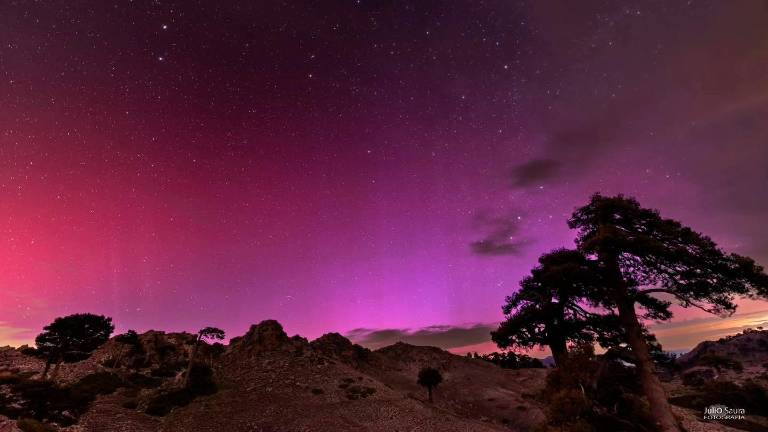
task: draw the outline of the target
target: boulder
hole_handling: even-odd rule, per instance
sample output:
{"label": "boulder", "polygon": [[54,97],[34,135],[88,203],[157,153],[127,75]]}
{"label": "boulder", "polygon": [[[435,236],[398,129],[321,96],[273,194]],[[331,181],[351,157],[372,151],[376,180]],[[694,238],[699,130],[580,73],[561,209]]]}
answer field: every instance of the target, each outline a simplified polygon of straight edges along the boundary
{"label": "boulder", "polygon": [[715,369],[708,367],[693,367],[683,372],[682,377],[683,384],[687,386],[700,386],[713,381],[717,379],[718,375]]}

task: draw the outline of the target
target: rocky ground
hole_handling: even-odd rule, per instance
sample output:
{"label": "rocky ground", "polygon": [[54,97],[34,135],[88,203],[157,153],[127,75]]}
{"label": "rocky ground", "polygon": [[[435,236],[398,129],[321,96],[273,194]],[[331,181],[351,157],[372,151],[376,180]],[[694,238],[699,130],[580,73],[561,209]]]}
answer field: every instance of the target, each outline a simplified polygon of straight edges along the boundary
{"label": "rocky ground", "polygon": [[768,330],[746,330],[745,332],[723,338],[718,341],[704,341],[676,361],[680,369],[676,375],[665,384],[672,402],[685,406],[707,404],[711,402],[721,403],[732,408],[737,407],[748,406],[745,420],[740,422],[701,422],[702,410],[676,408],[678,413],[687,425],[689,431],[726,431],[745,430],[759,432],[768,430],[768,400],[763,396],[768,388]]}
{"label": "rocky ground", "polygon": [[[276,321],[264,321],[219,350],[206,345],[199,352],[199,359],[210,366],[217,390],[199,394],[168,409],[163,415],[148,415],[149,407],[160,397],[177,390],[195,336],[183,333],[148,332],[140,336],[140,346],[132,348],[112,340],[97,350],[88,360],[61,366],[55,379],[58,388],[93,388],[82,383],[97,376],[111,384],[79,413],[64,413],[75,417],[76,423],[58,429],[69,432],[112,431],[136,432],[227,431],[293,432],[306,431],[531,431],[546,420],[542,397],[547,369],[506,370],[482,360],[453,355],[438,348],[413,346],[400,343],[371,352],[332,332],[311,342],[297,336],[289,337]],[[688,431],[768,430],[764,417],[750,417],[748,426],[701,422],[701,410],[688,402],[702,392],[702,385],[726,379],[740,384],[766,378],[765,369],[768,353],[763,340],[768,340],[768,332],[755,332],[701,345],[679,360],[681,371],[665,384],[671,396],[684,401],[673,409]],[[44,362],[17,349],[0,348],[0,402],[16,403],[9,378],[23,376],[33,383],[44,367]],[[435,393],[434,403],[428,403],[426,391],[415,383],[418,372],[424,365],[440,369],[444,380]],[[0,432],[18,432],[16,421],[0,415]],[[727,359],[738,359],[740,369]],[[686,377],[692,372],[701,382]]]}
{"label": "rocky ground", "polygon": [[[266,321],[252,327],[246,335],[232,340],[222,355],[210,359],[218,389],[215,393],[196,397],[189,405],[175,408],[164,416],[151,416],[143,412],[152,396],[179,383],[179,374],[159,378],[161,383],[145,389],[126,385],[109,394],[99,395],[75,424],[61,429],[70,432],[101,431],[265,431],[488,431],[529,430],[545,418],[536,396],[543,387],[546,371],[542,369],[505,370],[479,359],[460,357],[436,348],[398,344],[375,351],[365,349],[336,334],[329,334],[311,342],[299,337],[288,337],[276,321]],[[126,381],[136,380],[136,372],[151,379],[161,364],[175,365],[182,370],[193,335],[151,332],[141,335],[142,351],[122,356],[121,367],[112,368],[116,354],[126,348],[111,340],[85,361],[62,365],[55,380],[62,386],[71,385],[88,376],[101,372],[115,373]],[[44,366],[43,362],[13,349],[5,349],[0,352],[0,370],[31,374],[40,372]],[[415,383],[419,368],[430,365],[441,370],[444,381],[435,392],[433,404],[428,402],[426,391]],[[209,354],[202,350],[200,359],[209,358]]]}

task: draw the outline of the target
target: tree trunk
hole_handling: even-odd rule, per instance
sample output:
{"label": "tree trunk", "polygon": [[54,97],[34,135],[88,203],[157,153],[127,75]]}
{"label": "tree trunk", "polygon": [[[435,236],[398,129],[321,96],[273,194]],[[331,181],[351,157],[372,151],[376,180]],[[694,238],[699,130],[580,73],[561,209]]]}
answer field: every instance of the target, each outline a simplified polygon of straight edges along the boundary
{"label": "tree trunk", "polygon": [[200,340],[200,336],[198,335],[190,355],[187,371],[184,377],[183,386],[186,387],[188,386],[191,373]]}
{"label": "tree trunk", "polygon": [[50,379],[53,380],[57,377],[60,367],[63,362],[63,358],[59,357],[52,372],[51,371],[51,375]]}
{"label": "tree trunk", "polygon": [[550,348],[555,365],[559,367],[563,365],[567,359],[568,356],[566,344],[565,340],[559,340],[550,342]]}
{"label": "tree trunk", "polygon": [[432,386],[428,387],[428,399],[431,404],[433,401],[432,390]]}
{"label": "tree trunk", "polygon": [[41,380],[45,380],[47,376],[51,366],[52,362],[50,359],[46,359],[45,367],[43,371],[41,376]]}
{"label": "tree trunk", "polygon": [[622,325],[626,331],[627,341],[636,359],[636,365],[644,393],[649,402],[651,414],[655,421],[657,430],[661,432],[680,432],[681,429],[673,413],[662,384],[654,370],[654,364],[650,356],[648,346],[642,332],[642,328],[637,317],[634,307],[634,301],[625,297],[618,302],[619,315]]}

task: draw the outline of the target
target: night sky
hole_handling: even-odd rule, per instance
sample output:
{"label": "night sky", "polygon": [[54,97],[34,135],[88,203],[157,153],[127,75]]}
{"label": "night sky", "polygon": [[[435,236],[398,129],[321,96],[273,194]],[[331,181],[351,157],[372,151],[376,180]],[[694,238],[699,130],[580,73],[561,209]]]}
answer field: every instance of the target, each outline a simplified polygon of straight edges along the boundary
{"label": "night sky", "polygon": [[[480,339],[455,340],[457,327],[479,328],[502,319],[500,306],[543,251],[573,244],[565,219],[594,192],[625,193],[711,236],[725,248],[768,264],[768,11],[764,1],[615,2],[407,1],[44,1],[0,1],[0,344],[26,342],[56,315],[87,311],[113,316],[119,328],[189,330],[216,324],[236,336],[261,319],[278,318],[289,332],[314,337],[331,330],[375,337],[411,329],[470,344]],[[768,303],[744,303],[743,313],[768,311]],[[680,319],[701,316],[685,310]]]}

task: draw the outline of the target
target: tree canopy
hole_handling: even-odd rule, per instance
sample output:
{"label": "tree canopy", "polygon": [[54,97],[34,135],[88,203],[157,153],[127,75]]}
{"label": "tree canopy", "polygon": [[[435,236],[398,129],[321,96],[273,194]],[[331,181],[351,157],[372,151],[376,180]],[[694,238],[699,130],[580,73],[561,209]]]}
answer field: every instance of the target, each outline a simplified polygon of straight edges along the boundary
{"label": "tree canopy", "polygon": [[86,357],[93,351],[108,340],[114,329],[112,318],[86,313],[56,318],[53,322],[43,328],[43,332],[38,335],[35,340],[38,351],[42,354],[57,360],[78,360]]}
{"label": "tree canopy", "polygon": [[535,346],[545,345],[550,347],[556,363],[562,363],[567,355],[567,344],[577,344],[595,341],[595,333],[602,333],[598,314],[585,309],[591,303],[597,303],[591,299],[591,294],[600,280],[592,262],[577,250],[559,249],[543,255],[539,259],[539,265],[532,270],[530,275],[520,281],[520,289],[514,294],[506,298],[506,302],[502,309],[506,317],[497,330],[491,333],[493,341],[502,349],[513,348],[529,349]]}
{"label": "tree canopy", "polygon": [[596,263],[601,282],[591,294],[591,300],[615,314],[623,336],[635,359],[645,395],[648,400],[659,431],[680,431],[660,381],[655,374],[651,347],[641,319],[666,320],[672,317],[670,307],[674,302],[684,307],[696,307],[714,314],[727,315],[735,312],[735,297],[768,297],[768,275],[750,258],[722,251],[713,240],[674,220],[662,218],[658,211],[641,207],[635,199],[622,196],[607,197],[595,193],[588,204],[576,210],[568,222],[569,227],[577,230],[576,248]]}
{"label": "tree canopy", "polygon": [[443,380],[442,375],[438,369],[431,367],[423,367],[419,372],[417,382],[420,385],[428,389],[428,393],[429,401],[432,402],[432,393],[433,389],[437,387]]}
{"label": "tree canopy", "polygon": [[53,373],[54,377],[58,370],[58,366],[65,361],[78,361],[86,358],[97,348],[108,340],[114,329],[112,319],[104,316],[86,313],[56,318],[52,323],[44,327],[42,332],[35,339],[38,354],[46,359],[46,367],[42,374],[42,378],[46,377],[51,364],[56,363],[56,368]]}

